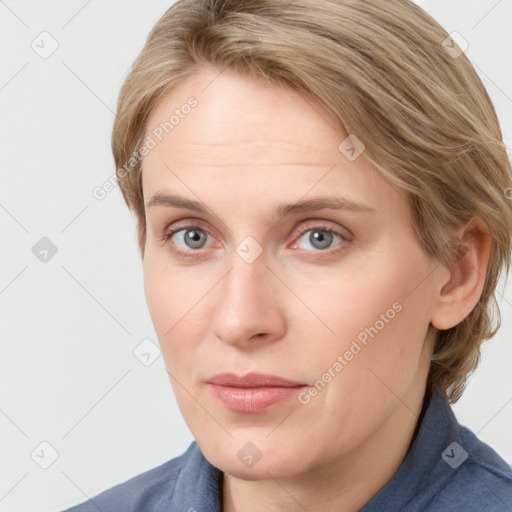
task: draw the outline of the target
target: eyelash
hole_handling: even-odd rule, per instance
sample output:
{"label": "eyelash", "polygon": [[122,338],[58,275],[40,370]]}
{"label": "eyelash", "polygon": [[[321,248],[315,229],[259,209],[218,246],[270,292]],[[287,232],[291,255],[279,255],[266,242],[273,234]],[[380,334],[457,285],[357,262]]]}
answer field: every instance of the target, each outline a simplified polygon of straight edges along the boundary
{"label": "eyelash", "polygon": [[[299,239],[306,233],[310,231],[318,231],[339,236],[343,242],[350,242],[352,239],[348,236],[340,232],[321,224],[316,225],[294,231],[293,236]],[[185,225],[176,227],[171,230],[166,231],[162,236],[162,240],[168,243],[174,234],[183,231],[197,229],[212,236],[208,231],[201,226],[201,224],[190,221]],[[178,256],[192,260],[200,257],[200,250],[185,251],[175,247],[171,250]],[[332,256],[342,250],[343,250],[343,243],[341,243],[332,249],[313,251],[307,251],[321,254],[325,257]]]}

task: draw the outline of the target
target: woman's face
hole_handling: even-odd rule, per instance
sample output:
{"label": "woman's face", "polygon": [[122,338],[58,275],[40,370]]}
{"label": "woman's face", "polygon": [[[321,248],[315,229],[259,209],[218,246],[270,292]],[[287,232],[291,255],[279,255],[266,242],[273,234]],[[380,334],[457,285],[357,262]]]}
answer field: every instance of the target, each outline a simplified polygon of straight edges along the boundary
{"label": "woman's face", "polygon": [[[406,198],[370,167],[360,150],[319,103],[293,92],[224,71],[202,70],[179,85],[159,103],[149,119],[146,132],[148,152],[143,161],[143,185],[147,224],[144,264],[145,295],[179,407],[205,456],[217,467],[247,480],[298,474],[340,459],[367,442],[394,418],[413,415],[413,407],[423,395],[431,343],[425,343],[434,302],[441,281],[437,266],[423,253],[415,237]],[[303,387],[261,386],[271,381],[247,382],[245,390],[207,383],[222,372],[243,376],[253,372],[274,375]],[[202,211],[161,198],[148,205],[156,194],[180,197],[201,207]],[[319,204],[337,198],[341,201],[337,207]],[[343,208],[343,201],[360,204],[361,208]],[[165,233],[176,231],[167,241]]]}

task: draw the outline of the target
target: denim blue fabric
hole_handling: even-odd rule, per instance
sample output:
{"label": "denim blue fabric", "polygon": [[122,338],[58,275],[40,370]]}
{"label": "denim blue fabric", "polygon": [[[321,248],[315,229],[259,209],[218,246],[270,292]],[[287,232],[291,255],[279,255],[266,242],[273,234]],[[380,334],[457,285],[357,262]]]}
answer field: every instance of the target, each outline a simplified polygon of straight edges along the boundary
{"label": "denim blue fabric", "polygon": [[[436,394],[427,405],[416,436],[405,459],[391,480],[373,496],[359,512],[512,512],[512,468],[491,448],[480,440],[468,429],[459,425],[446,398]],[[221,512],[221,493],[223,473],[206,461],[195,440],[182,455],[99,494],[91,500],[62,512]]]}

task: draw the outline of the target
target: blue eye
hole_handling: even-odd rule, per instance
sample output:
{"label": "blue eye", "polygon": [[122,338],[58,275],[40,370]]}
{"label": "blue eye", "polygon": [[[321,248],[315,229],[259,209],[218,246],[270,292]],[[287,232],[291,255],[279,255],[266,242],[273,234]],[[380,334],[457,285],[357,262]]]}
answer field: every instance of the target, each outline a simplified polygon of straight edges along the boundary
{"label": "blue eye", "polygon": [[166,233],[165,237],[167,241],[175,235],[182,234],[182,236],[178,237],[185,245],[184,249],[191,249],[196,250],[204,248],[206,239],[209,235],[206,231],[194,226],[188,226],[188,227]]}
{"label": "blue eye", "polygon": [[[324,226],[317,225],[306,229],[298,230],[293,234],[294,238],[298,236],[297,240],[292,246],[292,248],[297,248],[299,244],[309,244],[309,248],[298,248],[304,251],[317,255],[328,256],[332,255],[343,249],[344,243],[352,240],[351,236],[345,235],[331,228]],[[207,231],[198,225],[191,224],[167,231],[163,237],[167,243],[172,239],[171,250],[177,255],[184,258],[196,258],[201,256],[201,250],[208,246],[208,237],[213,238]],[[339,244],[332,245],[337,240]]]}
{"label": "blue eye", "polygon": [[[315,228],[304,231],[298,241],[304,239],[315,249],[322,251],[329,249],[336,237],[341,241],[346,240],[342,235],[331,230]],[[306,235],[309,233],[308,237]]]}

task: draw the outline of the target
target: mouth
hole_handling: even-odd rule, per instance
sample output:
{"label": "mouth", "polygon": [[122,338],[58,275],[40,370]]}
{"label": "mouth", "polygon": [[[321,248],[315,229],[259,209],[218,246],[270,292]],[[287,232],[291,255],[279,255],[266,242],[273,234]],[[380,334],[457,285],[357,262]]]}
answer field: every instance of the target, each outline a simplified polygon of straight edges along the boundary
{"label": "mouth", "polygon": [[213,396],[228,409],[238,412],[252,413],[261,412],[278,403],[296,396],[301,389],[308,386],[306,383],[289,380],[281,377],[253,372],[243,376],[227,373],[219,374],[209,378],[206,382]]}

